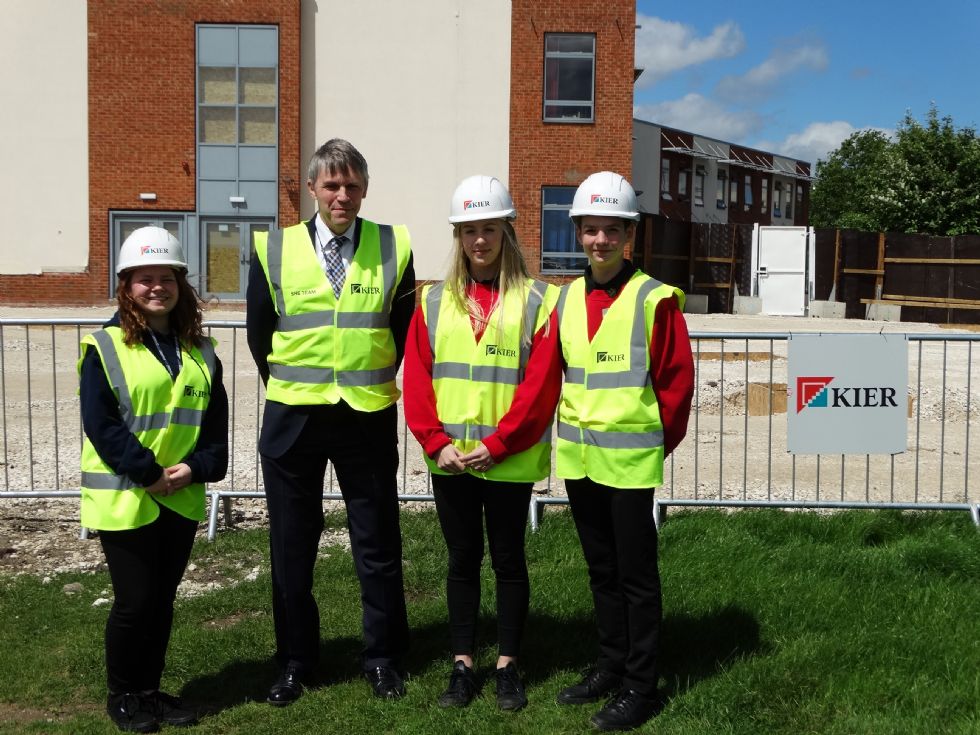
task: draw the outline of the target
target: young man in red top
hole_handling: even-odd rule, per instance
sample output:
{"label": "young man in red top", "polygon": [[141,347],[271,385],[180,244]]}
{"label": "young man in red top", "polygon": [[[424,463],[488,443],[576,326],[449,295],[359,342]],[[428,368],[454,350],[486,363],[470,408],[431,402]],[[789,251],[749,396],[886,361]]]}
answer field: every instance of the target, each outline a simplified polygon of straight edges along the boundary
{"label": "young man in red top", "polygon": [[578,239],[590,262],[583,276],[564,287],[555,311],[565,370],[565,380],[559,405],[556,473],[563,479],[588,567],[597,620],[599,649],[596,663],[579,682],[562,690],[557,698],[560,705],[593,702],[612,696],[590,720],[599,731],[629,730],[644,724],[656,712],[657,670],[662,607],[653,506],[654,489],[663,482],[663,461],[685,435],[694,387],[693,359],[683,313],[684,293],[640,272],[623,255],[633,241],[639,216],[634,188],[620,175],[606,171],[589,176],[577,190],[570,213]]}

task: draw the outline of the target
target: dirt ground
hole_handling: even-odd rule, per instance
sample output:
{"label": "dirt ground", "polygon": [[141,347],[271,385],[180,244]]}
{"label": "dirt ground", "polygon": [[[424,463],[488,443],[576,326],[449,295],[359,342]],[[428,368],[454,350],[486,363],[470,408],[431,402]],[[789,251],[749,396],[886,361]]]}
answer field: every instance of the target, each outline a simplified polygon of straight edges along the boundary
{"label": "dirt ground", "polygon": [[[785,414],[750,415],[747,409],[747,385],[786,384],[786,342],[763,335],[811,332],[881,332],[937,335],[970,334],[967,328],[948,329],[939,325],[758,316],[688,315],[689,331],[701,335],[728,334],[752,335],[726,339],[704,338],[697,343],[697,392],[688,437],[668,463],[660,497],[749,500],[821,500],[977,503],[980,493],[971,487],[980,470],[970,451],[978,429],[975,415],[980,409],[980,369],[973,358],[974,343],[910,343],[910,388],[909,451],[895,457],[795,457],[785,452]],[[95,326],[73,327],[82,319],[98,324],[112,314],[111,308],[55,309],[0,308],[0,403],[0,577],[29,573],[46,579],[65,571],[94,572],[104,564],[97,539],[80,540],[76,498],[12,498],[4,492],[77,490],[80,437],[75,370],[80,336]],[[263,395],[241,330],[219,325],[244,322],[242,311],[214,309],[205,315],[214,324],[229,394],[233,394],[230,477],[211,489],[261,492],[255,445]],[[240,559],[221,569],[189,569],[180,594],[189,595],[258,575],[265,559]],[[418,445],[402,425],[400,437],[404,457],[398,480],[403,494],[428,493],[427,475]],[[264,501],[258,499],[229,500],[228,516],[236,527],[265,527]],[[346,545],[345,533],[325,534],[323,548]],[[562,495],[561,482],[539,485],[541,494]],[[219,530],[227,528],[225,512],[221,512]],[[28,326],[13,321],[38,320]],[[327,488],[336,491],[332,477]]]}

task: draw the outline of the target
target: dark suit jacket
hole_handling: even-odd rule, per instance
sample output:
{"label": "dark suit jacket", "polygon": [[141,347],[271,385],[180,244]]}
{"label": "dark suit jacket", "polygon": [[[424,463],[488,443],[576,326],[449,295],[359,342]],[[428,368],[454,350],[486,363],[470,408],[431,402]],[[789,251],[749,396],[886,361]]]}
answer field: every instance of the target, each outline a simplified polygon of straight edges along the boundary
{"label": "dark suit jacket", "polygon": [[[257,257],[252,257],[247,288],[246,327],[249,348],[263,382],[267,383],[269,375],[268,356],[272,350],[272,340],[278,318],[263,268]],[[259,444],[261,454],[273,457],[279,457],[294,444],[311,412],[320,406],[293,406],[267,401]],[[407,333],[415,307],[415,278],[413,260],[411,255],[402,278],[396,286],[391,308],[390,325],[396,348],[396,370],[401,365]],[[306,223],[310,234],[310,246],[315,247],[315,215]],[[362,218],[358,217],[355,224],[354,239],[355,251],[359,244]]]}

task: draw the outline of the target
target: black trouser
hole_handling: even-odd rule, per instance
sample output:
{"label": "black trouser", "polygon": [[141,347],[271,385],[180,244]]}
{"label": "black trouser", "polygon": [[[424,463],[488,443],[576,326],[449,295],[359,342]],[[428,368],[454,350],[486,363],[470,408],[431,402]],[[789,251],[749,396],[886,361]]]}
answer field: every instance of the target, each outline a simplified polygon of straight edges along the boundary
{"label": "black trouser", "polygon": [[598,668],[624,676],[624,686],[651,697],[656,692],[658,655],[662,613],[661,589],[657,555],[657,532],[653,517],[653,489],[616,489],[586,479],[566,481],[566,490],[588,568],[597,621],[599,645]]}
{"label": "black trouser", "polygon": [[109,569],[114,593],[114,601],[106,624],[105,647],[108,688],[111,693],[123,693],[158,690],[172,628],[174,599],[193,546],[197,523],[159,504],[160,515],[154,522],[136,529],[116,531],[100,530],[99,536]]}
{"label": "black trouser", "polygon": [[344,500],[354,562],[361,589],[364,640],[363,667],[394,666],[408,645],[408,627],[402,576],[402,552],[396,479],[398,462],[396,406],[374,413],[358,412],[343,402],[335,405],[313,407],[293,445],[278,457],[261,456],[269,516],[274,618],[277,650],[276,656],[281,666],[293,661],[309,669],[316,664],[319,652],[319,610],[311,589],[319,539],[324,527],[322,496],[327,460],[332,462]]}
{"label": "black trouser", "polygon": [[524,542],[532,484],[488,481],[465,473],[451,476],[431,475],[437,511],[448,551],[447,597],[452,653],[458,655],[473,655],[481,594],[480,573],[484,552],[484,521],[496,583],[497,629],[499,656],[518,656],[529,604],[529,584]]}

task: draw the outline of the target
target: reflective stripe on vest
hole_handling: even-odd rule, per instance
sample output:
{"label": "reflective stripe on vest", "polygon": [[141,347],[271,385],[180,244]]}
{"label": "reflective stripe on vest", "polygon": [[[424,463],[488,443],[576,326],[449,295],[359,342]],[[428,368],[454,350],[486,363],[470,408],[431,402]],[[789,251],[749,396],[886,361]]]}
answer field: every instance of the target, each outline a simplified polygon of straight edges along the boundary
{"label": "reflective stripe on vest", "polygon": [[[425,288],[423,298],[423,306],[432,358],[432,377],[438,415],[445,432],[462,453],[468,452],[497,431],[497,424],[510,407],[516,388],[523,379],[534,334],[546,323],[557,297],[557,289],[542,282],[527,278],[523,295],[506,294],[495,308],[500,309],[485,328],[479,341],[475,340],[470,317],[446,291],[444,283]],[[472,474],[490,480],[516,482],[532,482],[546,477],[550,472],[551,430],[550,424],[537,444],[525,451],[511,456],[484,473],[468,470]],[[426,455],[426,463],[434,474],[446,474]]]}
{"label": "reflective stripe on vest", "polygon": [[556,308],[563,354],[567,366],[559,415],[557,438],[557,473],[561,478],[575,479],[588,477],[601,484],[621,488],[657,486],[662,483],[664,436],[656,396],[651,384],[649,361],[649,340],[658,301],[671,295],[684,296],[676,289],[637,271],[625,285],[590,342],[588,336],[588,317],[584,279],[579,279],[563,288]]}
{"label": "reflective stripe on vest", "polygon": [[268,399],[292,405],[331,404],[343,400],[357,410],[376,411],[392,405],[400,394],[395,382],[397,353],[389,324],[392,301],[411,254],[407,230],[360,220],[360,242],[351,262],[340,298],[335,298],[319,263],[305,223],[256,237],[256,252],[264,269],[278,317],[268,362],[270,376],[267,387]]}
{"label": "reflective stripe on vest", "polygon": [[[131,347],[125,345],[121,328],[109,327],[86,336],[82,343],[96,348],[110,385],[118,397],[120,415],[125,425],[142,445],[154,453],[158,464],[167,467],[182,461],[196,444],[210,395],[210,385],[217,366],[213,344],[209,338],[200,346],[190,349],[180,346],[187,356],[181,363],[181,371],[173,378],[156,357],[142,344]],[[152,498],[126,476],[116,475],[102,460],[87,436],[83,442],[81,476],[82,504],[82,524],[87,527],[105,530],[120,530],[139,527],[153,521],[159,514],[158,503],[194,520],[204,520],[204,484],[192,484],[171,495]]]}

